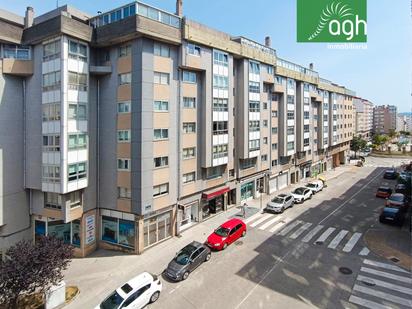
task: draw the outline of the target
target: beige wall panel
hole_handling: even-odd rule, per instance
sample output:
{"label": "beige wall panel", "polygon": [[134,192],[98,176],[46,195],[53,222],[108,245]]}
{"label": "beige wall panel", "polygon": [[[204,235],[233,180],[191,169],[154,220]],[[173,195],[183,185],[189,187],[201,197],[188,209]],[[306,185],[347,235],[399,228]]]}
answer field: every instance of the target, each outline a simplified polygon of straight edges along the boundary
{"label": "beige wall panel", "polygon": [[182,174],[188,173],[191,172],[196,171],[197,169],[196,159],[195,158],[193,159],[182,160],[181,162]]}
{"label": "beige wall panel", "polygon": [[117,157],[122,158],[127,158],[131,157],[131,143],[117,143]]}
{"label": "beige wall panel", "polygon": [[131,200],[129,199],[118,199],[117,202],[117,210],[124,212],[126,212],[130,213],[131,211]]}
{"label": "beige wall panel", "polygon": [[120,187],[131,188],[131,172],[127,171],[118,171],[117,174],[117,185]]}
{"label": "beige wall panel", "polygon": [[170,173],[169,168],[159,168],[153,170],[153,186],[154,186],[170,182]]}
{"label": "beige wall panel", "polygon": [[131,55],[123,57],[119,58],[118,59],[117,66],[118,74],[126,73],[131,72],[132,66],[132,60]]}
{"label": "beige wall panel", "polygon": [[154,71],[156,72],[171,73],[172,63],[172,59],[170,58],[158,56],[155,56],[153,57],[154,61]]}
{"label": "beige wall panel", "polygon": [[169,153],[169,141],[157,141],[153,142],[153,156],[156,157],[163,156],[167,156]]}
{"label": "beige wall panel", "polygon": [[170,114],[167,112],[154,112],[153,115],[153,128],[169,128],[170,126]]}
{"label": "beige wall panel", "polygon": [[117,101],[119,102],[126,101],[130,101],[131,99],[131,85],[129,84],[123,84],[125,85],[120,85],[118,86],[117,95]]}
{"label": "beige wall panel", "polygon": [[130,130],[131,128],[131,113],[127,113],[123,114],[118,114],[117,117],[117,129],[120,130]]}
{"label": "beige wall panel", "polygon": [[197,135],[194,133],[187,133],[182,135],[182,148],[195,147],[197,146]]}
{"label": "beige wall panel", "polygon": [[170,86],[168,85],[154,84],[154,100],[165,101],[169,101],[170,97]]}

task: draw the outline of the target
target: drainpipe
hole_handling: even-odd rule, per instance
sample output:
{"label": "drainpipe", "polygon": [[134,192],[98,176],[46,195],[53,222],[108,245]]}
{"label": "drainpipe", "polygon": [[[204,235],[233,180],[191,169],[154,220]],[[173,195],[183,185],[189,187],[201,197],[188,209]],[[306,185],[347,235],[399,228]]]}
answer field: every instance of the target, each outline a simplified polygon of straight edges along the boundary
{"label": "drainpipe", "polygon": [[24,78],[22,82],[23,94],[22,92],[23,100],[23,167],[24,171],[23,176],[23,187],[26,188],[26,82]]}
{"label": "drainpipe", "polygon": [[100,125],[99,124],[100,102],[100,82],[98,77],[97,80],[97,92],[96,99],[97,103],[96,124],[97,129],[96,132],[96,155],[97,161],[96,182],[96,201],[97,205],[96,209],[98,210],[98,215],[100,215],[100,209],[99,211],[100,205],[100,185],[99,180],[100,166],[100,162],[99,149],[100,145],[99,140],[100,140],[99,129]]}

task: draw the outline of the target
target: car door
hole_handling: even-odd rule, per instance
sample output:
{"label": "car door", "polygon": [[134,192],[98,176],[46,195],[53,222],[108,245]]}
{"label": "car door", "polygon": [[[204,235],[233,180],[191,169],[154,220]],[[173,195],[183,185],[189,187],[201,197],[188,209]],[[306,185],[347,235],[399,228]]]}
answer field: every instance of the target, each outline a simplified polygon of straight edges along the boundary
{"label": "car door", "polygon": [[235,227],[232,228],[229,233],[229,244],[230,244],[236,240],[236,233],[238,229],[236,225]]}
{"label": "car door", "polygon": [[200,248],[193,252],[190,259],[191,262],[190,267],[190,271],[192,271],[199,266],[200,262],[201,264],[200,257],[201,249],[203,249],[204,248]]}
{"label": "car door", "polygon": [[286,198],[286,208],[287,208],[291,207],[293,203],[292,198],[291,196],[290,196]]}
{"label": "car door", "polygon": [[121,308],[134,309],[140,309],[144,307],[149,301],[151,297],[147,295],[150,294],[149,288],[150,289],[151,284],[149,284],[142,287],[135,292],[130,296],[128,298],[123,304]]}
{"label": "car door", "polygon": [[311,191],[309,190],[305,190],[305,199],[309,199],[311,194]]}
{"label": "car door", "polygon": [[241,237],[243,230],[242,225],[240,222],[237,226],[236,239],[239,239]]}

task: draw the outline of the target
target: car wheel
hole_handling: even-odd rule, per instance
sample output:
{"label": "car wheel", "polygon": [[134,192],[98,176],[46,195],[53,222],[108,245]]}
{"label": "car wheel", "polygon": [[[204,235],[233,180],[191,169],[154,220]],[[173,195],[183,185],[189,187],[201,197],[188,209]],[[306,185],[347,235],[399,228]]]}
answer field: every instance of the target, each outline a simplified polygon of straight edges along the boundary
{"label": "car wheel", "polygon": [[205,261],[209,261],[211,257],[211,253],[208,253],[205,258]]}
{"label": "car wheel", "polygon": [[186,280],[187,279],[189,275],[189,271],[187,271],[183,274],[182,279],[182,280]]}
{"label": "car wheel", "polygon": [[159,291],[155,291],[157,292],[153,293],[150,299],[150,303],[153,303],[157,301],[160,295],[160,292]]}
{"label": "car wheel", "polygon": [[223,245],[222,250],[225,250],[227,247],[228,246],[227,243],[223,243],[225,244]]}
{"label": "car wheel", "polygon": [[280,213],[283,213],[285,209],[283,208],[285,207],[282,207]]}
{"label": "car wheel", "polygon": [[246,235],[246,230],[244,230],[241,235],[241,237],[245,237]]}

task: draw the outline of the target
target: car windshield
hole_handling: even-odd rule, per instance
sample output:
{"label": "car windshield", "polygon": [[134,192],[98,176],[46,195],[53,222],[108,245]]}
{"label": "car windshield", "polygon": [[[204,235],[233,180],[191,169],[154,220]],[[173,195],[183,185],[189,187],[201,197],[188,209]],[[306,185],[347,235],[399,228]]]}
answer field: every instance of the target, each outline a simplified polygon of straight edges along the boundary
{"label": "car windshield", "polygon": [[390,192],[390,189],[388,188],[379,188],[378,191],[383,192],[387,192],[385,193]]}
{"label": "car windshield", "polygon": [[391,201],[402,202],[403,200],[403,196],[401,195],[396,195],[392,196],[389,198]]}
{"label": "car windshield", "polygon": [[304,189],[302,188],[298,188],[294,190],[295,195],[296,194],[303,195],[304,193]]}
{"label": "car windshield", "polygon": [[316,184],[309,183],[308,185],[307,183],[307,187],[313,188],[316,187]]}
{"label": "car windshield", "polygon": [[229,232],[229,229],[223,227],[219,227],[219,228],[215,230],[215,234],[217,234],[219,236],[223,237],[227,237]]}
{"label": "car windshield", "polygon": [[272,202],[278,204],[283,204],[284,200],[282,198],[276,197],[273,199],[272,198]]}
{"label": "car windshield", "polygon": [[188,264],[190,256],[196,249],[197,248],[191,245],[189,245],[185,247],[180,251],[178,252],[175,258],[175,260],[178,264],[183,265],[184,265]]}
{"label": "car windshield", "polygon": [[124,299],[115,291],[115,292],[111,294],[108,298],[101,303],[100,308],[103,309],[115,309],[119,308],[122,303]]}

